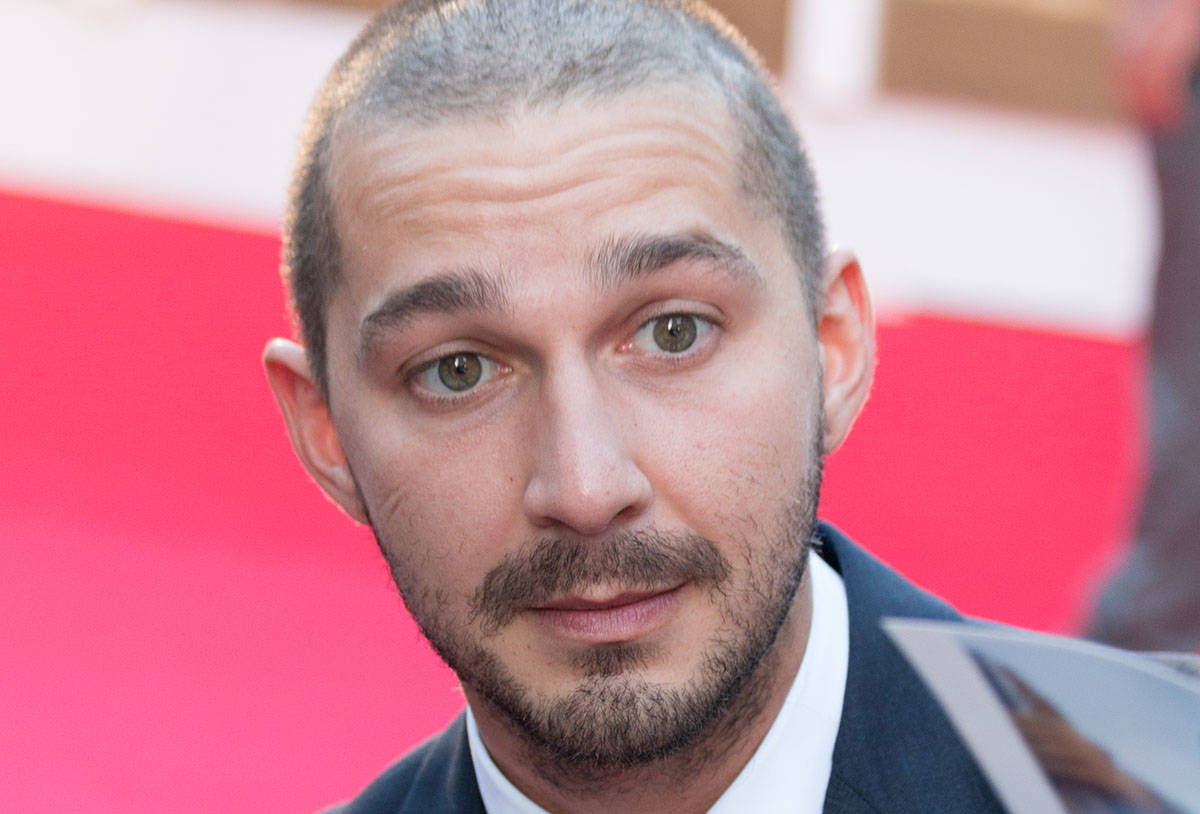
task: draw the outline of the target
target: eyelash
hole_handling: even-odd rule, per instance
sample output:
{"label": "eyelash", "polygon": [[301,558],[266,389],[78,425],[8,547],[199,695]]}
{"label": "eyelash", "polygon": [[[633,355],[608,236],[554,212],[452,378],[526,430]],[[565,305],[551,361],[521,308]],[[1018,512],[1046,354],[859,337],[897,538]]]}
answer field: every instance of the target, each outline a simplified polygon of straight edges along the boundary
{"label": "eyelash", "polygon": [[640,324],[632,337],[623,347],[630,348],[634,347],[640,334],[660,321],[678,317],[689,318],[694,321],[697,332],[691,344],[686,348],[677,352],[672,352],[665,349],[641,349],[653,357],[657,363],[680,364],[688,362],[696,355],[703,352],[712,338],[712,333],[720,327],[718,322],[714,319],[698,313],[682,310],[667,310],[650,317]]}
{"label": "eyelash", "polygon": [[[479,394],[481,387],[512,370],[484,353],[464,348],[452,350],[437,357],[419,364],[403,375],[408,387],[422,399],[443,406],[450,406],[469,400]],[[639,334],[659,321],[677,317],[688,317],[695,321],[698,330],[692,345],[681,351],[675,353],[665,350],[642,350],[657,364],[679,365],[686,364],[703,352],[712,340],[712,334],[721,327],[718,321],[706,315],[684,310],[665,310],[642,321],[629,339],[621,345],[622,350],[638,350],[635,344]],[[484,362],[484,378],[477,384],[469,386],[458,395],[421,385],[420,379],[445,361],[459,355],[476,357]]]}
{"label": "eyelash", "polygon": [[[419,364],[403,377],[411,390],[418,393],[425,400],[448,405],[464,401],[477,394],[483,385],[508,372],[509,368],[494,360],[487,354],[464,348],[450,351],[426,362]],[[482,362],[481,380],[457,394],[450,390],[439,390],[420,384],[421,378],[431,372],[436,372],[438,367],[445,361],[460,355],[474,357]]]}

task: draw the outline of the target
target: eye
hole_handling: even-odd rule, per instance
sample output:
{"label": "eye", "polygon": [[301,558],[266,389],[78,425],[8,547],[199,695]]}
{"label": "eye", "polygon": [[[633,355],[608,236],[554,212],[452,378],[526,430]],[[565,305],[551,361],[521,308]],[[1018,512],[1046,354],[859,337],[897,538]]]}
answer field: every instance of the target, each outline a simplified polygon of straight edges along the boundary
{"label": "eye", "polygon": [[713,327],[712,323],[702,317],[690,314],[667,314],[648,321],[640,327],[634,337],[634,344],[641,349],[653,353],[681,354],[689,350],[697,340]]}
{"label": "eye", "polygon": [[436,394],[445,395],[459,394],[469,390],[490,379],[496,374],[496,364],[485,356],[471,352],[458,352],[444,356],[425,365],[416,372],[414,379],[421,387]]}

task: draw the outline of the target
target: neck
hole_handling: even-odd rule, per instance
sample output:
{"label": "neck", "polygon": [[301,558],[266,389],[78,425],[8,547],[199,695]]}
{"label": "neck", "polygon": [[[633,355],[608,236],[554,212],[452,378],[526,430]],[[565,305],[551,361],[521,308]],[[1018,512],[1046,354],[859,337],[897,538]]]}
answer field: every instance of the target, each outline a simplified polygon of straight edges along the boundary
{"label": "neck", "polygon": [[723,715],[708,726],[695,743],[669,756],[641,766],[600,771],[564,764],[530,744],[506,717],[469,689],[464,688],[489,755],[503,774],[525,795],[547,811],[599,812],[707,811],[731,785],[755,753],[780,711],[802,662],[808,641],[812,614],[811,575],[807,569],[787,617],[770,648]]}

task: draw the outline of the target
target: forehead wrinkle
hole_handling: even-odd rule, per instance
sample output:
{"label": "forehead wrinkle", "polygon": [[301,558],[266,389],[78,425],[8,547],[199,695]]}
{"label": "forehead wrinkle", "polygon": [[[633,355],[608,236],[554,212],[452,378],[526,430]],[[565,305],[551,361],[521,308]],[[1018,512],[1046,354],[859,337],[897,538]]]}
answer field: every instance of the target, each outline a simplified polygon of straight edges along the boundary
{"label": "forehead wrinkle", "polygon": [[[589,164],[581,163],[566,173],[561,169],[489,168],[481,172],[468,170],[460,164],[447,164],[443,167],[426,166],[422,171],[392,177],[385,169],[358,191],[361,204],[374,218],[393,223],[421,222],[442,206],[457,206],[464,202],[474,205],[508,205],[542,203],[564,206],[563,201],[575,195],[585,196],[617,182],[625,192],[642,191],[647,194],[680,185],[680,165],[686,163],[689,185],[721,186],[729,174],[727,168],[710,153],[684,150],[667,144],[653,150],[645,150],[636,156],[618,155],[618,148],[612,148],[613,157],[598,156]],[[648,174],[645,167],[646,160],[656,162],[659,170]],[[597,176],[597,166],[603,166],[603,175]]]}
{"label": "forehead wrinkle", "polygon": [[[532,111],[500,124],[486,121],[419,127],[381,123],[344,136],[339,149],[335,150],[334,175],[352,182],[340,185],[348,208],[385,218],[402,215],[416,200],[423,204],[468,198],[482,202],[518,203],[556,196],[587,185],[599,166],[613,179],[647,161],[662,162],[666,177],[677,180],[679,169],[665,170],[666,165],[688,163],[690,176],[704,174],[724,181],[734,163],[725,127],[690,116],[654,112],[631,124],[616,117],[597,126],[593,122],[564,134],[560,128],[519,127],[521,120],[536,125],[540,112]],[[483,131],[503,127],[493,140]],[[538,139],[543,130],[554,137]],[[464,153],[473,154],[464,163]]]}
{"label": "forehead wrinkle", "polygon": [[[518,230],[540,221],[553,224],[559,220],[559,214],[582,207],[594,208],[598,213],[606,213],[652,201],[657,195],[670,195],[678,186],[678,173],[665,168],[659,173],[586,180],[514,199],[487,195],[477,187],[465,184],[458,188],[448,185],[430,189],[430,195],[414,205],[410,199],[398,197],[386,203],[390,208],[382,222],[411,239],[430,239],[445,240],[455,235],[478,237],[492,230]],[[688,180],[690,185],[711,188],[717,186],[704,178],[701,171]],[[626,198],[608,205],[594,203],[615,197]],[[468,194],[470,202],[463,201]]]}
{"label": "forehead wrinkle", "polygon": [[419,316],[427,314],[451,314],[469,311],[490,311],[507,312],[510,306],[509,283],[506,275],[488,274],[470,267],[441,272],[404,288],[392,292],[362,320],[360,325],[359,362],[364,362],[386,334],[400,332]]}
{"label": "forehead wrinkle", "polygon": [[589,259],[589,266],[593,287],[602,290],[610,290],[623,284],[658,272],[681,260],[699,261],[715,271],[729,275],[738,282],[749,283],[756,288],[763,286],[763,278],[757,267],[741,248],[701,231],[660,235],[646,234],[610,238],[594,251]]}

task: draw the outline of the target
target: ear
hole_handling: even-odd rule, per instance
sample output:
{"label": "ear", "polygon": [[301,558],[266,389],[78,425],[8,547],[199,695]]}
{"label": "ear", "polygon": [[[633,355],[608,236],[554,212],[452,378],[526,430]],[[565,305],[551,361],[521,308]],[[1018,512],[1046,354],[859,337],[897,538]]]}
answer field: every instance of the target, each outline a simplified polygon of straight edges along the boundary
{"label": "ear", "polygon": [[867,399],[873,375],[875,360],[874,326],[872,308],[860,265],[852,252],[836,251],[826,259],[817,315],[817,330],[823,365],[824,409],[824,451],[829,454],[841,444]]}
{"label": "ear", "polygon": [[301,345],[289,340],[277,338],[268,343],[263,355],[264,368],[280,407],[294,448],[302,463],[321,488],[352,517],[360,523],[368,523],[367,513],[347,462],[332,421],[328,405],[310,370],[305,350]]}

